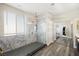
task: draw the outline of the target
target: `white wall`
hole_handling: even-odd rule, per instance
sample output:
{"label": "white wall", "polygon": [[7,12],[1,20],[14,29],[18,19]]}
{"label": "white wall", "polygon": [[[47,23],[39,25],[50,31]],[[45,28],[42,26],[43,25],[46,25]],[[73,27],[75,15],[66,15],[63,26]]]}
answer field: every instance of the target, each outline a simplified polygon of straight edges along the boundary
{"label": "white wall", "polygon": [[4,7],[0,6],[0,35],[1,37],[4,33],[4,25],[3,14],[3,8]]}

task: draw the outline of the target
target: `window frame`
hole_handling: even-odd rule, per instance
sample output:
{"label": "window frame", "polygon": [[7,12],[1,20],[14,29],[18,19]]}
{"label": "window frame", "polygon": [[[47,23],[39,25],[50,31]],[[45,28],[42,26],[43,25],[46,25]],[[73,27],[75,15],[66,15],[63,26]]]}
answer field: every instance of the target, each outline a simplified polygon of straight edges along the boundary
{"label": "window frame", "polygon": [[[14,35],[24,35],[26,31],[25,32],[26,26],[25,28],[26,21],[25,23],[26,17],[26,16],[21,14],[19,14],[23,16],[23,18],[24,30],[24,32],[23,33],[19,33],[19,34],[17,32],[17,16],[18,14],[14,12],[10,11],[4,11],[4,32],[4,36],[10,36]],[[8,23],[7,18],[8,20],[8,12],[16,14],[15,15],[15,33],[5,33],[5,31],[7,29],[8,31],[8,28],[7,28],[5,29],[5,27]]]}

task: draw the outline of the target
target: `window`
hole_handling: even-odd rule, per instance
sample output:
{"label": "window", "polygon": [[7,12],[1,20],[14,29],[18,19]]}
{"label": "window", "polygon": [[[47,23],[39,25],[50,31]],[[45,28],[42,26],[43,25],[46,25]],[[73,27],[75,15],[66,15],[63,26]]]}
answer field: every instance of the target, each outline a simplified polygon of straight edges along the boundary
{"label": "window", "polygon": [[18,15],[17,18],[17,34],[24,34],[25,26],[25,20],[23,15]]}
{"label": "window", "polygon": [[4,15],[4,34],[15,34],[16,32],[16,14],[15,14],[11,12],[5,12]]}
{"label": "window", "polygon": [[4,35],[13,35],[20,34],[24,34],[25,30],[25,19],[24,15],[18,15],[12,12],[4,12]]}

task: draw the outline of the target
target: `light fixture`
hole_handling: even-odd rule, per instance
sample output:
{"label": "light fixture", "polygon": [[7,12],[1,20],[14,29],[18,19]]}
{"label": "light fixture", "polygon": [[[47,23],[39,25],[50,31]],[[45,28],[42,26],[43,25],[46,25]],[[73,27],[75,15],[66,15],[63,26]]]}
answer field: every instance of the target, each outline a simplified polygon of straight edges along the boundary
{"label": "light fixture", "polygon": [[55,3],[51,3],[51,6],[55,5]]}

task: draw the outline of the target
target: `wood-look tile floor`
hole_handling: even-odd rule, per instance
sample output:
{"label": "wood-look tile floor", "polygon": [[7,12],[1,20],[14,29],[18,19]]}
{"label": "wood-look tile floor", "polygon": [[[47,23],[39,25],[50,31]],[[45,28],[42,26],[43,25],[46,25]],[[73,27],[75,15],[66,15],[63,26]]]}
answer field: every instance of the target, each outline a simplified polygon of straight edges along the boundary
{"label": "wood-look tile floor", "polygon": [[62,39],[57,39],[56,41],[48,46],[47,46],[39,51],[35,54],[33,55],[36,56],[74,56],[74,52],[73,48],[70,47],[70,40]]}

